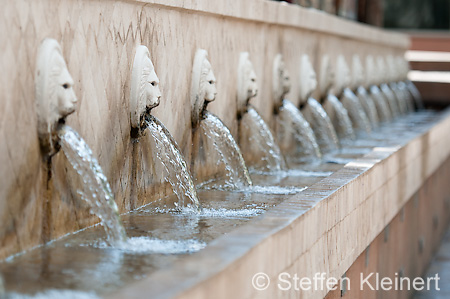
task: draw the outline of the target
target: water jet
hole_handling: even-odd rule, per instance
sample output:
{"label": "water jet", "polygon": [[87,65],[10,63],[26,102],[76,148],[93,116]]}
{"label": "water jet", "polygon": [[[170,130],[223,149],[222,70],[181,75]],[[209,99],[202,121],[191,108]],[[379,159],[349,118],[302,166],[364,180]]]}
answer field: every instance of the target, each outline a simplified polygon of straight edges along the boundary
{"label": "water jet", "polygon": [[276,117],[276,138],[281,151],[288,162],[292,163],[305,162],[311,162],[322,157],[319,146],[316,140],[314,133],[309,124],[305,119],[299,109],[289,100],[285,98],[290,89],[290,78],[281,54],[277,54],[274,59],[273,68],[272,86],[274,102],[274,110]]}
{"label": "water jet", "polygon": [[412,81],[408,79],[407,75],[410,69],[409,68],[409,64],[404,57],[398,57],[397,60],[398,68],[400,72],[400,80],[404,82],[406,85],[407,91],[409,92],[409,96],[411,96],[413,100],[413,105],[415,106],[415,110],[419,110],[424,109],[424,106],[422,98],[417,88]]}
{"label": "water jet", "polygon": [[330,119],[323,107],[314,99],[311,96],[317,85],[316,74],[313,68],[308,55],[304,54],[301,56],[300,71],[299,93],[300,101],[300,109],[305,118],[309,123],[314,132],[322,153],[328,153],[337,150],[340,146],[336,132]]}
{"label": "water jet", "polygon": [[137,138],[145,132],[148,128],[155,144],[155,154],[163,166],[165,174],[165,178],[171,186],[178,199],[175,203],[180,209],[189,205],[194,205],[194,209],[199,210],[200,206],[197,193],[189,169],[178,145],[164,125],[155,117],[150,114],[152,109],[158,106],[160,102],[161,94],[159,87],[159,79],[155,72],[153,64],[150,58],[150,54],[146,46],[141,45],[137,48],[134,60],[131,80],[130,99],[130,117],[133,135],[133,129],[141,133],[134,134]]}
{"label": "water jet", "polygon": [[341,72],[339,76],[341,80],[336,80],[336,94],[339,95],[340,93],[339,99],[348,112],[350,118],[353,126],[354,130],[360,133],[370,134],[371,130],[370,123],[368,117],[357,96],[353,92],[350,88],[352,83],[352,78],[350,68],[349,68],[343,55],[339,55],[337,59],[336,66]]}
{"label": "water jet", "polygon": [[248,165],[255,170],[270,172],[276,172],[286,168],[284,159],[269,127],[256,110],[249,102],[252,98],[256,97],[258,90],[256,79],[256,74],[248,52],[241,52],[239,58],[237,82],[237,114],[239,122],[238,126],[239,136],[239,144],[242,150],[243,156]]}
{"label": "water jet", "polygon": [[[225,168],[226,181],[217,183],[215,179],[210,182],[212,183],[202,184],[203,187],[233,190],[240,189],[252,186],[252,181],[240,149],[230,131],[217,116],[207,110],[208,103],[214,101],[217,93],[216,84],[216,80],[210,63],[208,59],[208,54],[206,50],[198,49],[195,56],[192,73],[192,78],[190,94],[192,111],[192,121],[194,132],[194,136],[198,138],[196,144],[202,144],[198,147],[198,151],[202,151],[206,153],[208,150],[216,152]],[[201,139],[206,135],[206,140]],[[213,143],[208,146],[208,142]],[[197,158],[193,157],[193,161]]]}
{"label": "water jet", "polygon": [[377,128],[379,120],[378,115],[375,104],[372,98],[368,93],[364,85],[367,81],[361,61],[359,55],[354,54],[352,60],[352,86],[354,93],[358,98],[370,122],[372,128]]}
{"label": "water jet", "polygon": [[377,65],[379,77],[380,77],[379,86],[381,92],[389,106],[393,118],[397,118],[400,114],[400,110],[397,99],[396,99],[395,95],[390,88],[387,83],[389,78],[389,72],[385,63],[385,59],[381,56],[377,56]]}
{"label": "water jet", "polygon": [[341,142],[345,140],[354,140],[356,136],[347,110],[342,103],[341,103],[336,95],[340,96],[348,82],[348,74],[341,64],[339,58],[336,67],[336,75],[332,68],[329,57],[330,56],[326,55],[322,57],[321,66],[321,74],[320,78],[324,81],[319,83],[321,91],[323,92],[321,102],[324,109],[331,121]]}
{"label": "water jet", "polygon": [[372,55],[368,55],[366,58],[366,79],[369,92],[375,104],[377,110],[378,116],[380,121],[385,122],[392,120],[392,115],[390,110],[388,104],[385,99],[377,85],[380,83],[380,76],[377,72],[377,67],[376,69],[375,61]]}

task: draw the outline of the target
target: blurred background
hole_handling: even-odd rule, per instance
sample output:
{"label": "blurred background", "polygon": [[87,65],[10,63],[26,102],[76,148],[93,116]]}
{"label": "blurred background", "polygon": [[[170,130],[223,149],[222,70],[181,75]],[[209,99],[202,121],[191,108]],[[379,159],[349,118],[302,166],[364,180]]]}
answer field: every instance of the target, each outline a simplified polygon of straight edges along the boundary
{"label": "blurred background", "polygon": [[449,104],[450,84],[450,0],[284,0],[286,2],[324,11],[331,14],[355,21],[391,30],[399,31],[410,35],[411,39],[410,49],[406,52],[405,57],[410,63],[409,79],[413,81],[421,93],[427,107],[441,108]]}
{"label": "blurred background", "polygon": [[450,0],[284,0],[284,2],[296,4],[306,7],[310,7],[353,20],[381,27],[396,29],[414,29],[437,30],[450,30]]}

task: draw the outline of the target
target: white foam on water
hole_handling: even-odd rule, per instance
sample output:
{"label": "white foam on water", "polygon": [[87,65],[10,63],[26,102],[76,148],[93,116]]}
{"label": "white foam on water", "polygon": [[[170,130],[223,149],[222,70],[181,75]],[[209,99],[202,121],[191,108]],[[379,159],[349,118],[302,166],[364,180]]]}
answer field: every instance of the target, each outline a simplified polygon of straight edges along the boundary
{"label": "white foam on water", "polygon": [[181,210],[175,209],[166,209],[158,208],[153,212],[162,213],[171,213],[192,216],[210,218],[233,218],[240,217],[238,218],[247,217],[253,217],[261,214],[265,211],[263,206],[260,207],[252,208],[232,209],[222,208],[202,208],[200,212],[198,212],[192,208],[188,207],[182,208]]}
{"label": "white foam on water", "polygon": [[193,253],[198,251],[206,247],[206,243],[191,239],[187,240],[165,240],[140,236],[142,237],[133,237],[129,238],[124,242],[122,242],[112,247],[103,242],[92,245],[98,248],[106,249],[117,250],[130,254],[180,254]]}
{"label": "white foam on water", "polygon": [[44,292],[40,292],[33,295],[15,293],[11,293],[7,294],[6,298],[11,299],[58,299],[62,298],[69,299],[97,299],[101,298],[93,292],[87,292],[71,290],[63,290],[51,289]]}
{"label": "white foam on water", "polygon": [[214,217],[220,218],[224,218],[245,217],[251,217],[256,216],[264,212],[264,210],[262,209],[254,209],[256,208],[248,209],[235,209],[217,208],[219,209],[211,208],[205,208],[198,214],[200,215],[198,216],[216,218]]}
{"label": "white foam on water", "polygon": [[250,172],[253,174],[262,175],[271,175],[279,177],[290,177],[294,176],[303,177],[325,177],[329,176],[334,173],[333,172],[321,171],[307,171],[299,169],[292,169],[288,170],[285,170],[273,172],[255,171]]}
{"label": "white foam on water", "polygon": [[202,188],[205,190],[212,190],[227,191],[237,193],[245,193],[250,194],[252,193],[263,194],[284,195],[295,194],[305,190],[308,187],[278,186],[252,186],[242,187],[238,189],[234,190],[228,189],[226,185],[214,185],[210,186],[203,186]]}
{"label": "white foam on water", "polygon": [[271,186],[252,186],[242,190],[241,192],[250,193],[268,194],[281,195],[295,194],[305,190],[308,188],[306,187],[293,187]]}
{"label": "white foam on water", "polygon": [[333,172],[329,171],[330,172],[324,171],[313,171],[295,170],[290,170],[285,172],[286,174],[286,176],[290,176],[309,177],[325,177],[329,176],[333,174]]}

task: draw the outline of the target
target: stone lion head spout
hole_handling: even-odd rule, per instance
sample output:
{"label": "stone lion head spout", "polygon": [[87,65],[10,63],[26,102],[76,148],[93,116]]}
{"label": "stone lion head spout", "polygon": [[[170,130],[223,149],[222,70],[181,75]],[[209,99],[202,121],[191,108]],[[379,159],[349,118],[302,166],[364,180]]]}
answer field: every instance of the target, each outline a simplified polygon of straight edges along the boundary
{"label": "stone lion head spout", "polygon": [[273,94],[275,105],[275,112],[277,112],[279,107],[281,107],[283,100],[285,96],[290,90],[291,86],[289,73],[286,68],[285,65],[282,54],[277,54],[275,57],[273,67]]}
{"label": "stone lion head spout", "polygon": [[335,93],[337,96],[341,95],[344,89],[350,86],[352,78],[351,77],[351,73],[350,68],[349,68],[344,56],[342,55],[338,55],[336,62],[336,66],[335,87]]}
{"label": "stone lion head spout", "polygon": [[190,98],[191,96],[191,117],[192,127],[195,128],[203,117],[203,113],[210,102],[214,101],[217,93],[216,83],[216,79],[209,61],[207,51],[202,49],[198,49],[195,56],[192,74],[191,91]]}
{"label": "stone lion head spout", "polygon": [[330,58],[327,54],[322,57],[320,68],[320,74],[319,87],[321,95],[322,98],[326,98],[326,97],[330,90],[333,86],[335,78],[335,72],[333,67],[332,66]]}
{"label": "stone lion head spout", "polygon": [[388,82],[389,71],[385,62],[385,58],[382,56],[378,56],[376,59],[376,66],[378,74],[378,84],[380,85]]}
{"label": "stone lion head spout", "polygon": [[300,106],[306,103],[308,99],[317,87],[317,81],[316,74],[310,60],[308,55],[303,54],[301,58],[300,67],[300,77],[299,88]]}
{"label": "stone lion head spout", "polygon": [[397,80],[397,71],[395,63],[395,59],[393,55],[387,55],[386,58],[386,63],[387,77],[387,81],[391,82],[390,83],[398,81]]}
{"label": "stone lion head spout", "polygon": [[358,87],[363,85],[365,80],[365,75],[362,63],[360,57],[356,54],[354,54],[352,60],[352,87],[353,89],[357,89]]}
{"label": "stone lion head spout", "polygon": [[256,74],[253,66],[249,58],[249,52],[241,52],[239,59],[238,71],[237,94],[237,113],[239,118],[247,111],[247,107],[249,103],[249,100],[257,95],[258,89],[256,78]]}
{"label": "stone lion head spout", "polygon": [[130,111],[131,125],[133,129],[139,129],[142,127],[145,115],[150,113],[151,109],[159,105],[161,96],[161,92],[159,86],[159,80],[157,76],[147,47],[142,45],[137,48],[133,65],[130,95]]}
{"label": "stone lion head spout", "polygon": [[56,40],[52,39],[45,39],[42,43],[39,49],[37,60],[35,93],[38,124],[38,132],[41,148],[44,156],[49,157],[59,151],[59,140],[57,132],[58,127],[65,122],[66,117],[75,111],[77,100],[73,88],[74,82],[67,68],[60,46]]}
{"label": "stone lion head spout", "polygon": [[373,56],[372,55],[368,55],[366,58],[365,70],[366,70],[365,76],[366,80],[365,81],[365,85],[366,87],[370,87],[371,85],[376,84],[376,74],[375,61]]}

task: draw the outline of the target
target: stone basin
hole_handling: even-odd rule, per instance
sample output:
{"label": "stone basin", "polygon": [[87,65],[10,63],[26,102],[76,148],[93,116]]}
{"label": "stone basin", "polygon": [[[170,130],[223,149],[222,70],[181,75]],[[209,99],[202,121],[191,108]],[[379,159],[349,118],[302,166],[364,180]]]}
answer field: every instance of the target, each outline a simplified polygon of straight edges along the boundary
{"label": "stone basin", "polygon": [[[270,287],[264,291],[257,291],[250,285],[254,273],[263,272],[273,278],[282,271],[295,271],[311,278],[315,271],[322,271],[334,277],[341,277],[400,211],[441,164],[447,165],[447,139],[443,138],[450,127],[450,110],[439,113],[423,112],[389,124],[390,132],[383,141],[374,138],[380,146],[344,165],[323,163],[306,167],[312,170],[334,172],[328,176],[285,176],[253,174],[255,185],[286,187],[285,194],[272,194],[207,190],[198,192],[204,209],[200,215],[172,211],[168,203],[174,201],[169,197],[158,203],[152,203],[137,210],[121,215],[129,237],[145,237],[164,241],[179,240],[183,250],[193,250],[176,254],[147,252],[141,247],[114,248],[102,246],[103,228],[96,226],[63,237],[48,244],[9,258],[0,265],[0,271],[5,278],[6,289],[11,292],[34,294],[51,289],[70,289],[88,293],[93,291],[100,295],[133,298],[145,296],[157,297],[208,298],[212,296],[222,298],[259,296],[272,298],[281,291]],[[291,186],[309,188],[294,194],[286,194]],[[325,292],[304,292],[305,297],[326,296]]]}
{"label": "stone basin", "polygon": [[[255,273],[264,272],[273,282],[281,272],[296,273],[301,277],[313,277],[316,272],[325,272],[327,276],[340,278],[348,272],[365,271],[359,262],[362,258],[368,260],[368,248],[373,247],[370,259],[391,261],[377,264],[370,269],[391,274],[386,268],[405,271],[403,275],[413,277],[420,276],[431,258],[433,250],[446,230],[449,220],[449,185],[445,182],[450,169],[448,131],[450,127],[450,110],[437,114],[424,112],[396,122],[379,130],[386,132],[385,141],[369,153],[347,164],[331,175],[316,182],[300,193],[287,197],[284,201],[231,232],[214,240],[203,250],[187,257],[172,267],[158,271],[146,278],[114,293],[117,298],[124,296],[135,298],[143,296],[189,298],[211,298],[249,297],[268,298],[298,296],[298,290],[281,291],[273,284],[263,291],[257,290],[251,285]],[[323,290],[312,290],[300,292],[302,298],[340,297],[340,293]],[[392,225],[393,235],[389,250],[383,249],[379,243],[387,243],[386,230]],[[409,247],[426,238],[426,250],[414,250]],[[395,221],[405,222],[405,216],[409,220],[400,229]],[[406,298],[412,293],[404,292],[400,296]],[[402,258],[408,250],[409,259]]]}

